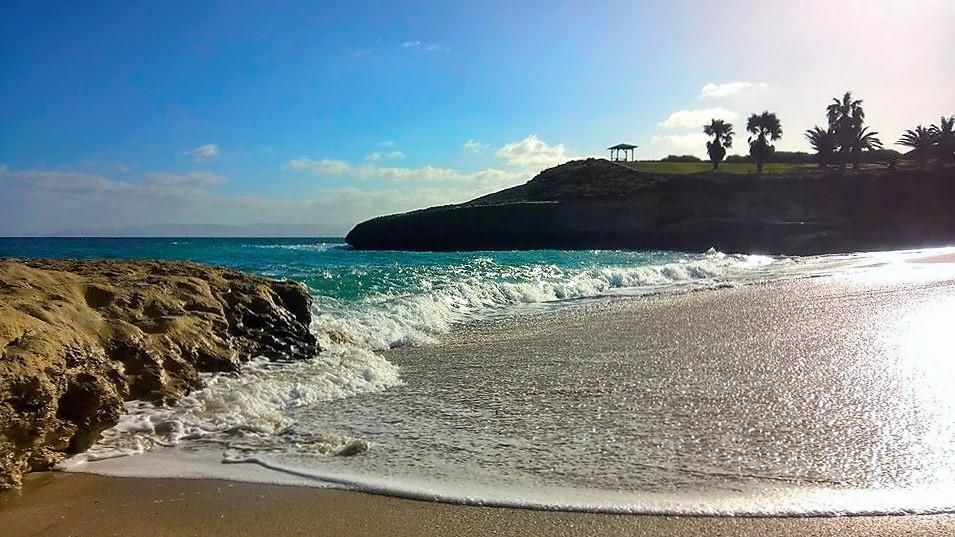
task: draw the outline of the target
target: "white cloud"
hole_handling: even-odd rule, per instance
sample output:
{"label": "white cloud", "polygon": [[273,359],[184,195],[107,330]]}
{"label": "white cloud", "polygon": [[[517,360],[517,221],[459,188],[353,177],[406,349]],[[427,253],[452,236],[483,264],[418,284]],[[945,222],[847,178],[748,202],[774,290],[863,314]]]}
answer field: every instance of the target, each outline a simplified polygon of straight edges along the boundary
{"label": "white cloud", "polygon": [[362,166],[353,169],[351,174],[361,178],[372,179],[381,179],[403,181],[442,181],[457,180],[462,177],[457,171],[450,169],[427,165],[417,168]]}
{"label": "white cloud", "polygon": [[188,153],[197,161],[207,160],[218,156],[219,153],[218,144],[207,144],[198,147],[189,152]]}
{"label": "white cloud", "polygon": [[688,154],[697,156],[703,158],[706,154],[706,143],[710,138],[702,132],[682,134],[672,134],[653,136],[650,141],[654,146],[658,146],[660,154],[670,154],[681,155]]}
{"label": "white cloud", "polygon": [[713,108],[686,110],[681,110],[674,112],[665,120],[659,123],[660,126],[668,128],[696,128],[700,129],[712,119],[720,119],[728,121],[734,120],[739,116],[736,112],[720,107],[713,107]]}
{"label": "white cloud", "polygon": [[[376,162],[385,159],[401,160],[406,158],[406,156],[401,150],[393,150],[391,151],[376,151],[366,155],[365,159],[369,161]],[[377,144],[382,147],[394,147],[394,142],[384,142]]]}
{"label": "white cloud", "polygon": [[[535,172],[572,160],[563,144],[549,145],[533,134],[522,140],[506,144],[496,151],[496,156],[507,169],[490,168],[469,173],[448,168],[430,165],[415,167],[384,166],[379,163],[385,159],[404,159],[404,154],[399,151],[385,153],[377,152],[367,155],[364,163],[354,164],[338,159],[314,159],[303,157],[288,161],[283,168],[287,171],[304,172],[321,177],[352,177],[358,179],[375,180],[436,182],[473,181],[503,185],[521,179],[529,179]],[[488,147],[469,140],[465,147],[473,146]]]}
{"label": "white cloud", "polygon": [[564,144],[550,145],[541,140],[535,135],[530,135],[522,140],[506,144],[496,152],[496,156],[509,166],[520,169],[531,170],[538,170],[552,167],[572,159],[568,155]]}
{"label": "white cloud", "polygon": [[738,81],[721,84],[709,83],[704,86],[701,91],[700,97],[718,98],[722,98],[738,94],[747,90],[763,90],[768,89],[768,84],[759,82],[753,83],[746,81]]}
{"label": "white cloud", "polygon": [[467,153],[481,154],[488,148],[488,144],[481,143],[473,139],[468,139],[463,146],[463,150]]}
{"label": "white cloud", "polygon": [[382,147],[393,147],[397,144],[392,140],[387,140],[385,141],[379,142],[378,145]]}

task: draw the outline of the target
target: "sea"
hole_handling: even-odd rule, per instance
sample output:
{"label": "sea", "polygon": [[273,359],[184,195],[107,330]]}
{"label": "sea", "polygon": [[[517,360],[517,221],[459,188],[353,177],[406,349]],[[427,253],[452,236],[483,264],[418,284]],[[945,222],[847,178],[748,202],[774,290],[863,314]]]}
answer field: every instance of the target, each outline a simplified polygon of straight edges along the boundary
{"label": "sea", "polygon": [[[854,448],[851,429],[867,418],[867,393],[853,393],[852,399],[818,403],[850,406],[843,433],[818,435],[821,425],[780,418],[779,409],[720,408],[730,388],[743,400],[750,391],[775,389],[765,373],[796,376],[797,366],[773,366],[765,353],[753,352],[749,363],[721,364],[718,353],[707,367],[734,372],[724,385],[697,386],[701,365],[682,361],[654,362],[652,350],[617,345],[615,352],[589,352],[585,337],[567,350],[534,344],[534,330],[563,318],[586,336],[586,312],[611,304],[808,278],[885,273],[917,256],[951,253],[951,249],[797,257],[656,251],[542,251],[422,252],[356,251],[336,237],[312,238],[0,238],[0,257],[189,260],[307,284],[314,298],[312,328],[324,350],[311,360],[279,364],[254,356],[239,373],[204,374],[206,387],[165,408],[138,401],[128,402],[126,415],[93,448],[62,463],[60,470],[122,476],[204,478],[338,488],[453,503],[604,512],[715,515],[821,515],[951,511],[955,505],[955,413],[952,401],[931,407],[913,451],[931,444],[930,465],[888,465],[879,454]],[[482,350],[482,340],[503,348],[497,335],[524,329],[517,354]],[[766,411],[768,428],[739,422]],[[686,390],[697,390],[693,412],[682,404]],[[912,413],[911,406],[888,411],[882,401],[877,412]],[[707,445],[732,446],[707,455]],[[746,343],[766,349],[774,343]]]}

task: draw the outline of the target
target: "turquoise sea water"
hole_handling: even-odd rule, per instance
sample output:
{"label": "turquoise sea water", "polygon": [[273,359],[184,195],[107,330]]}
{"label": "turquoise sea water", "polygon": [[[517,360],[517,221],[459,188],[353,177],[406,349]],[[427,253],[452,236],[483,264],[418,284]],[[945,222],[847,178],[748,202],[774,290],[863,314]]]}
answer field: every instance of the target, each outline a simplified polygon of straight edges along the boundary
{"label": "turquoise sea water", "polygon": [[695,256],[662,252],[585,251],[459,252],[444,253],[416,252],[354,251],[338,237],[304,238],[0,238],[0,256],[35,258],[134,259],[186,260],[223,266],[271,277],[295,279],[304,282],[319,295],[345,301],[353,301],[376,295],[411,293],[422,290],[421,284],[436,286],[459,281],[463,278],[485,278],[489,280],[514,283],[543,280],[557,281],[581,271],[649,265],[689,259]]}

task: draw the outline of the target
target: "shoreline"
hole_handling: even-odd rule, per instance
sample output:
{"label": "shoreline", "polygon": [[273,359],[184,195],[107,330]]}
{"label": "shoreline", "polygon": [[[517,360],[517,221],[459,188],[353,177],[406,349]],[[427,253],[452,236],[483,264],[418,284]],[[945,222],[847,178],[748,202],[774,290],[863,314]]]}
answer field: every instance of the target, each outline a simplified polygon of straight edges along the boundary
{"label": "shoreline", "polygon": [[[560,535],[722,535],[950,535],[955,533],[955,513],[932,514],[715,516],[702,514],[674,515],[594,513],[582,511],[466,505],[338,489],[219,480],[214,473],[203,479],[144,477],[107,477],[93,474],[40,472],[27,477],[23,490],[0,493],[0,525],[14,535],[76,535],[78,526],[91,535],[122,535],[132,533],[171,535],[227,534],[311,534],[320,529],[339,535],[416,535],[475,534],[518,535],[541,533]],[[915,277],[906,285],[896,281],[877,282],[846,275],[824,280],[810,279],[717,289],[710,292],[636,298],[625,297],[583,307],[591,313],[577,319],[578,308],[529,315],[516,327],[506,320],[489,319],[454,333],[436,347],[409,347],[389,351],[389,358],[400,364],[412,364],[437,351],[446,358],[495,345],[506,347],[534,345],[545,351],[561,347],[561,337],[585,333],[606,344],[612,334],[640,332],[654,335],[654,323],[661,323],[672,336],[671,327],[696,326],[696,333],[709,334],[694,323],[665,322],[691,316],[713,317],[712,302],[737,311],[771,303],[791,308],[790,297],[798,297],[810,320],[817,316],[811,304],[834,299],[845,308],[864,299],[870,309],[883,300],[885,289],[904,297],[950,294],[955,284],[949,275],[940,288],[933,268],[910,266],[912,272],[932,277]],[[944,254],[923,258],[950,264],[955,256]],[[506,343],[495,342],[503,328],[510,330]]]}
{"label": "shoreline", "polygon": [[[420,376],[429,362],[442,363],[440,381],[466,366],[476,356],[484,356],[488,366],[497,370],[498,389],[509,377],[506,363],[518,363],[514,349],[532,348],[551,356],[574,355],[576,346],[584,343],[592,353],[635,352],[649,360],[646,349],[654,349],[652,356],[665,362],[674,359],[674,349],[663,346],[665,337],[674,337],[700,352],[740,353],[718,328],[723,311],[737,312],[736,329],[751,338],[770,333],[766,314],[785,308],[794,309],[787,317],[789,347],[776,347],[781,356],[795,356],[811,347],[797,341],[814,341],[811,348],[843,348],[830,330],[831,324],[812,322],[819,314],[816,304],[831,302],[832,324],[859,331],[872,323],[858,317],[859,311],[880,312],[886,296],[897,296],[900,307],[924,307],[923,298],[950,296],[955,290],[950,270],[942,277],[934,269],[909,265],[912,274],[909,283],[870,281],[870,275],[804,279],[722,288],[705,292],[626,297],[580,305],[575,308],[528,314],[515,324],[512,319],[489,319],[473,322],[452,333],[438,345],[397,348],[385,353],[389,360]],[[854,516],[889,516],[916,511],[924,513],[950,512],[951,504],[899,497],[894,499],[862,494],[813,496],[794,496],[783,502],[768,489],[746,506],[733,496],[719,495],[706,500],[677,501],[678,507],[660,509],[659,498],[646,497],[632,506],[618,503],[620,498],[602,496],[603,507],[588,507],[580,497],[549,496],[547,488],[531,490],[526,496],[503,496],[496,491],[486,495],[470,488],[469,496],[462,496],[451,486],[443,486],[440,470],[425,481],[418,482],[413,475],[378,473],[355,460],[356,466],[338,465],[331,459],[327,468],[305,466],[267,469],[257,465],[221,466],[217,457],[189,462],[189,456],[177,460],[172,452],[94,462],[79,471],[154,479],[190,476],[309,487],[308,482],[346,469],[347,475],[391,476],[390,480],[350,481],[346,483],[369,493],[412,501],[433,500],[461,508],[479,502],[504,508],[546,512],[562,509],[583,513],[615,515],[638,516],[720,516],[745,517]],[[388,422],[402,421],[385,409],[404,407],[400,388],[368,399],[343,401]],[[396,454],[410,447],[391,441],[392,435],[382,441]],[[366,423],[355,431],[362,438],[376,427]],[[453,390],[456,398],[467,398],[469,394]],[[406,380],[414,384],[422,379],[413,375]],[[784,476],[797,469],[780,468]],[[700,336],[696,342],[688,339],[692,333]],[[885,319],[872,318],[879,327]],[[323,422],[334,431],[335,422]],[[847,317],[845,311],[857,311]]]}
{"label": "shoreline", "polygon": [[219,534],[244,535],[280,534],[285,535],[418,535],[517,535],[540,534],[573,536],[608,535],[667,535],[700,536],[733,534],[747,536],[780,535],[798,536],[825,535],[863,536],[876,535],[951,535],[955,530],[955,514],[884,516],[799,517],[737,517],[622,515],[455,505],[397,498],[350,491],[291,486],[242,483],[212,480],[122,478],[75,474],[45,472],[28,475],[22,490],[0,493],[0,525],[10,537],[25,535],[128,535],[133,534],[177,536]]}

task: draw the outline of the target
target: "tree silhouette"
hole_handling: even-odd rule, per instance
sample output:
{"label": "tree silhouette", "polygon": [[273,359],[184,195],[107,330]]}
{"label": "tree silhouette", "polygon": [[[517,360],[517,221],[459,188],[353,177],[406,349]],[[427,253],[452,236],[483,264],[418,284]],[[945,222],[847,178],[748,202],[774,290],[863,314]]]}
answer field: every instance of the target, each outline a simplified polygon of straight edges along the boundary
{"label": "tree silhouette", "polygon": [[755,136],[749,137],[750,153],[756,161],[757,165],[757,173],[761,173],[764,164],[771,156],[775,149],[769,142],[780,139],[782,135],[781,123],[775,114],[765,111],[760,114],[753,114],[748,118],[747,123],[746,130]]}
{"label": "tree silhouette", "polygon": [[922,161],[931,156],[935,149],[935,137],[931,128],[926,128],[919,124],[914,130],[907,130],[898,141],[897,144],[913,148],[912,154]]}
{"label": "tree silhouette", "polygon": [[835,134],[832,128],[825,130],[815,125],[814,128],[806,131],[805,136],[809,141],[812,148],[816,151],[818,160],[819,167],[821,168],[832,162],[835,153],[838,147]]}
{"label": "tree silhouette", "polygon": [[712,119],[710,124],[703,127],[704,133],[710,136],[714,136],[713,140],[707,142],[707,149],[710,159],[713,164],[713,170],[717,170],[719,163],[724,159],[726,152],[726,148],[732,147],[732,140],[734,133],[732,124],[719,119]]}
{"label": "tree silhouette", "polygon": [[850,154],[855,146],[864,122],[865,114],[861,99],[853,99],[850,91],[846,91],[841,99],[833,98],[831,103],[827,108],[827,116],[830,128],[834,133],[841,157],[840,167],[844,167],[850,159]]}
{"label": "tree silhouette", "polygon": [[878,149],[882,149],[882,142],[877,138],[878,132],[870,131],[868,127],[865,127],[860,130],[855,131],[854,135],[851,142],[851,153],[853,161],[853,170],[857,170],[860,168],[861,152]]}
{"label": "tree silhouette", "polygon": [[939,158],[949,160],[955,160],[955,116],[946,117],[942,116],[938,125],[931,125],[930,130]]}

